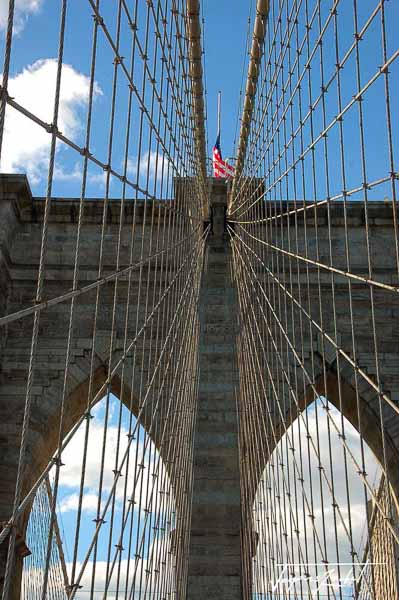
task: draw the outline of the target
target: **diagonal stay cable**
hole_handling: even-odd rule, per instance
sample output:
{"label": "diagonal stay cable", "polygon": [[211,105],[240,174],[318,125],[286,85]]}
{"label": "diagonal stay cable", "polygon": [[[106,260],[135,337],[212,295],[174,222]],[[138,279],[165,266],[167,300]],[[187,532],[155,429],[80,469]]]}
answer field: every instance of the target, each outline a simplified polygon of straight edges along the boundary
{"label": "diagonal stay cable", "polygon": [[[129,354],[136,345],[138,340],[156,314],[158,309],[161,305],[182,272],[185,265],[189,260],[191,256],[187,256],[185,260],[164,292],[154,308],[134,338],[124,352],[120,359],[114,364],[111,372],[94,396],[90,403],[90,407],[93,407],[103,394],[118,369],[124,362]],[[40,485],[51,469],[54,463],[54,459],[51,459],[47,466],[26,495],[19,505],[15,513],[15,516],[6,523],[0,533],[0,544],[4,541],[11,530],[14,522],[23,512],[33,497]],[[64,451],[74,436],[86,416],[84,415],[78,419],[74,426],[66,436],[61,447],[61,451]],[[196,245],[199,245],[207,235],[209,231],[209,226],[207,230]],[[191,261],[193,266],[191,270],[195,268],[196,255]],[[190,283],[188,278],[185,285],[186,292]],[[142,407],[140,413],[141,415],[145,407]],[[169,332],[173,326],[174,320],[170,327]],[[182,297],[180,303],[182,302]]]}

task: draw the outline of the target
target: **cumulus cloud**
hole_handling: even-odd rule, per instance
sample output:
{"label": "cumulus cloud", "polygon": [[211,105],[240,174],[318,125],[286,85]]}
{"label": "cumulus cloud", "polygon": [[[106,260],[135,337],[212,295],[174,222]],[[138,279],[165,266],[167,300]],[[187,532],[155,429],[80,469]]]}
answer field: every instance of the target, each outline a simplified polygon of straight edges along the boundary
{"label": "cumulus cloud", "polygon": [[[73,512],[77,511],[79,502],[79,497],[78,493],[73,493],[63,497],[59,503],[59,509],[61,513],[73,511]],[[94,513],[97,508],[98,496],[94,493],[85,493],[83,497],[82,506],[82,511],[87,512]]]}
{"label": "cumulus cloud", "polygon": [[[14,25],[14,32],[18,34],[24,29],[27,20],[29,16],[38,12],[43,4],[43,0],[15,0]],[[9,7],[9,4],[7,0],[0,0],[0,30],[7,28]]]}
{"label": "cumulus cloud", "polygon": [[[122,476],[116,490],[115,514],[111,519],[111,505],[107,510],[103,527],[100,531],[98,539],[99,556],[96,565],[94,600],[102,599],[107,580],[108,565],[103,559],[111,537],[112,549],[111,561],[118,556],[115,546],[121,538],[124,550],[121,556],[120,575],[120,589],[127,587],[132,599],[136,598],[140,587],[149,591],[155,589],[165,576],[165,568],[172,586],[172,566],[174,558],[171,552],[172,531],[175,526],[170,482],[163,464],[153,444],[149,443],[145,451],[144,429],[140,428],[136,433],[129,450],[130,471],[122,466]],[[104,432],[105,398],[93,408],[88,441],[86,474],[82,508],[83,512],[79,551],[79,560],[83,561],[96,526],[90,527],[97,510],[99,480],[102,472],[102,509],[108,500],[113,483],[117,453],[119,467],[129,443],[129,430],[130,412],[122,406],[122,425],[119,432],[118,425],[120,402],[111,395],[108,413],[104,463],[102,467],[102,452]],[[79,491],[85,434],[85,423],[83,423],[62,455],[63,466],[60,473],[58,507],[61,524],[65,518],[73,524],[79,504]],[[82,587],[76,597],[84,599],[91,587],[93,563],[89,560],[84,570],[80,583]],[[113,592],[117,586],[118,561],[114,573],[110,577],[108,598],[112,600],[117,597]],[[125,482],[127,486],[125,510],[133,509],[126,524],[123,528],[122,514]],[[65,533],[64,544],[69,548],[73,542],[75,530],[72,525]],[[133,548],[139,550],[140,557],[135,559],[135,551],[128,555],[131,535]],[[136,462],[142,466],[134,475]],[[82,562],[76,566],[76,574],[80,572]],[[72,566],[70,562],[66,567],[71,574]],[[113,524],[112,534],[110,528],[111,520]],[[128,501],[133,497],[134,503]],[[133,577],[136,571],[138,578]]]}
{"label": "cumulus cloud", "polygon": [[[36,184],[45,179],[47,175],[49,152],[51,137],[45,130],[8,105],[6,115],[2,160],[0,165],[3,172],[26,172],[32,183]],[[51,124],[53,115],[57,66],[56,59],[49,58],[37,61],[9,80],[9,94],[25,108],[45,122]],[[69,138],[75,139],[82,129],[80,112],[88,100],[89,90],[89,78],[75,70],[71,65],[64,64],[62,71],[59,118],[58,128]],[[74,179],[79,178],[79,169],[77,165],[69,172],[57,163],[55,173],[61,180]],[[95,95],[101,94],[100,88],[96,84]]]}
{"label": "cumulus cloud", "polygon": [[[82,510],[93,516],[96,511],[100,477],[102,477],[102,507],[108,499],[114,483],[114,473],[116,468],[120,468],[123,458],[128,449],[128,457],[122,468],[122,474],[117,483],[115,497],[117,510],[121,509],[125,500],[127,505],[130,498],[134,496],[135,508],[152,510],[157,503],[159,507],[160,496],[157,492],[162,486],[169,491],[170,485],[163,462],[150,439],[144,440],[144,430],[140,427],[129,446],[129,411],[123,406],[121,429],[117,426],[120,402],[115,397],[110,398],[105,445],[105,454],[102,460],[102,449],[104,441],[104,400],[98,403],[92,412],[94,418],[90,422],[87,452]],[[78,508],[78,494],[81,478],[85,431],[85,422],[77,431],[62,455],[63,466],[60,477],[61,494],[59,507],[60,513],[74,513]],[[135,470],[135,465],[138,461],[143,466]],[[128,476],[125,498],[126,475]],[[155,486],[157,480],[163,484]]]}

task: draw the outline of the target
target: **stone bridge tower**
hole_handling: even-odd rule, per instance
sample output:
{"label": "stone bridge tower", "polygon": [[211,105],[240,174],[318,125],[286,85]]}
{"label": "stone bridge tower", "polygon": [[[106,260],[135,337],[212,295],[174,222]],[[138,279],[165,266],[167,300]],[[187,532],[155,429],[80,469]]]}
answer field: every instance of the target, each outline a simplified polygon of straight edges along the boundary
{"label": "stone bridge tower", "polygon": [[[268,445],[261,435],[244,446],[239,444],[240,431],[246,428],[247,412],[237,414],[237,397],[240,387],[236,345],[246,308],[241,305],[240,320],[236,284],[238,264],[233,264],[235,238],[233,228],[228,229],[226,216],[227,188],[224,182],[213,181],[211,193],[212,229],[207,242],[199,304],[200,327],[198,408],[194,452],[194,484],[187,596],[189,600],[204,598],[236,600],[243,598],[242,575],[243,522],[250,518],[243,510],[243,493],[249,506],[254,499],[261,472],[254,476],[249,463],[251,456],[262,451],[266,463]],[[303,212],[296,217],[296,242],[303,246],[296,251],[315,259],[317,231],[319,259],[327,257],[331,240],[336,260],[336,306],[342,306],[338,316],[340,346],[347,354],[348,360],[337,357],[337,350],[313,330],[301,340],[307,362],[313,365],[315,376],[312,386],[303,385],[302,408],[314,399],[314,388],[340,408],[355,427],[359,427],[353,371],[349,362],[351,349],[350,323],[345,308],[345,276],[338,273],[345,268],[343,207],[336,204],[330,212],[319,210],[317,222],[308,216],[306,240]],[[42,199],[32,198],[26,178],[17,176],[1,177],[0,214],[0,317],[32,303],[38,264],[43,204]],[[24,486],[26,491],[56,449],[55,419],[62,382],[65,349],[61,341],[67,326],[67,312],[60,302],[47,311],[41,321],[40,337]],[[7,520],[11,514],[20,439],[27,366],[29,361],[29,331],[33,323],[30,316],[1,328],[0,342],[0,521]],[[45,297],[55,297],[70,289],[73,247],[70,236],[75,226],[77,200],[63,198],[53,200],[49,224],[49,236],[52,240],[45,280]],[[370,384],[363,382],[360,390],[362,435],[382,463],[382,442],[378,427],[379,413],[378,398],[372,385],[374,362],[372,339],[364,289],[359,286],[353,310],[363,331],[357,349],[358,362],[370,376]],[[78,330],[71,352],[71,376],[66,409],[66,428],[71,428],[84,408],[81,404],[87,393],[92,322],[95,292],[87,294],[78,308]],[[381,334],[382,368],[379,375],[393,405],[399,401],[399,296],[392,296],[388,303],[377,289],[377,322]],[[382,281],[395,282],[395,256],[392,237],[392,207],[379,203],[371,204],[369,210],[373,265]],[[86,285],[96,279],[96,254],[99,244],[97,225],[102,220],[102,201],[90,201],[87,210],[87,221],[84,227],[82,268]],[[319,287],[326,296],[324,322],[328,334],[333,326],[332,305],[328,300],[331,288],[330,274],[322,274],[313,266],[298,274],[298,282],[309,276],[308,297],[302,297],[302,304],[316,313]],[[389,481],[399,496],[399,425],[393,409],[388,404],[383,413]],[[368,277],[365,263],[364,208],[361,203],[350,203],[348,209],[354,267],[359,277]],[[95,364],[94,387],[100,389],[107,377],[106,357],[102,353],[109,343],[112,296],[105,285],[105,301],[100,317]],[[105,275],[113,269],[118,226],[119,202],[109,203],[106,242],[104,252]],[[126,207],[122,245],[123,263],[133,216],[139,223],[144,219],[145,206],[139,203],[133,215],[133,205]],[[120,334],[124,321],[124,285],[122,281],[114,347],[116,355],[121,352]],[[21,559],[16,568],[14,597],[18,599],[18,579],[25,549],[23,525],[18,533],[18,549]],[[293,228],[282,229],[280,242],[285,248],[294,243]],[[282,436],[291,419],[290,400],[287,396],[285,421],[279,423]],[[120,378],[114,377],[110,385],[117,395],[123,396]],[[258,278],[266,290],[266,264],[264,272],[258,267]],[[275,409],[269,416],[277,421],[282,417]],[[128,396],[139,399],[136,390],[128,390]],[[295,299],[300,292],[294,288],[290,291]],[[183,511],[188,508],[183,503],[177,509]],[[2,565],[6,546],[2,546]]]}

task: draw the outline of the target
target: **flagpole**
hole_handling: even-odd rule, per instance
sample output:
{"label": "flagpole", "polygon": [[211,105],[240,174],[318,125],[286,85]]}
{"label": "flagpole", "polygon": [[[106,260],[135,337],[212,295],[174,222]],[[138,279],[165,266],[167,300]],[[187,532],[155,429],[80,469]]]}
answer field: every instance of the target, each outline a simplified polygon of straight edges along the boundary
{"label": "flagpole", "polygon": [[220,136],[221,132],[221,94],[222,94],[220,90],[218,93],[218,136]]}

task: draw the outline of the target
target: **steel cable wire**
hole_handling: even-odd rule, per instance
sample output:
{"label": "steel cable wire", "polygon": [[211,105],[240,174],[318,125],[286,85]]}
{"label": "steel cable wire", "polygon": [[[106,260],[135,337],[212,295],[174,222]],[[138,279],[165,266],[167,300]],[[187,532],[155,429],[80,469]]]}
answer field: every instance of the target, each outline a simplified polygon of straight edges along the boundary
{"label": "steel cable wire", "polygon": [[[245,143],[246,156],[234,182],[228,217],[240,303],[238,356],[240,380],[237,404],[239,412],[243,541],[244,598],[360,597],[376,599],[393,595],[389,586],[397,585],[397,564],[384,582],[378,564],[384,548],[387,556],[398,556],[396,467],[398,459],[395,429],[398,417],[397,383],[393,374],[398,362],[396,329],[384,327],[384,317],[397,310],[398,272],[397,183],[396,144],[392,124],[398,120],[392,102],[398,53],[389,19],[397,11],[388,1],[369,3],[310,0],[270,1],[263,45],[259,54],[250,125]],[[361,542],[358,522],[360,514],[367,538]],[[375,477],[383,475],[380,491],[374,488]],[[369,519],[371,502],[380,521]],[[370,156],[373,142],[379,153],[378,161]],[[372,114],[378,115],[379,131],[374,127]],[[361,561],[369,561],[366,577]],[[318,586],[325,577],[332,584]]]}
{"label": "steel cable wire", "polygon": [[[48,521],[39,520],[41,547],[32,558],[38,571],[30,590],[29,571],[24,570],[24,585],[35,598],[114,597],[115,593],[125,598],[179,597],[186,584],[191,507],[193,450],[198,378],[198,297],[206,232],[201,224],[208,197],[197,152],[188,20],[184,1],[148,2],[143,10],[138,0],[130,5],[121,0],[111,9],[99,0],[87,0],[94,17],[89,51],[90,71],[84,147],[59,130],[57,119],[64,62],[63,40],[71,24],[64,0],[60,14],[60,44],[53,120],[51,125],[8,93],[8,67],[4,69],[1,93],[2,131],[7,124],[8,111],[15,111],[51,134],[50,162],[45,211],[39,215],[43,238],[35,305],[11,306],[2,318],[3,332],[21,324],[28,331],[33,322],[31,381],[37,381],[40,362],[36,363],[45,339],[39,323],[55,317],[57,309],[68,315],[59,340],[64,353],[54,396],[54,424],[57,437],[38,472],[27,472],[23,452],[20,461],[20,478],[14,503],[16,508],[0,534],[0,543],[8,545],[8,561],[2,597],[8,600],[10,589],[15,585],[13,537],[26,526],[35,528],[35,509],[28,518],[32,503],[39,502],[47,477],[52,478]],[[73,226],[72,276],[57,294],[51,293],[48,274],[51,270],[53,208],[59,201],[52,197],[52,185],[58,180],[54,167],[63,157],[55,150],[60,141],[82,160],[82,177],[77,221]],[[68,502],[73,503],[73,527],[65,535],[74,552],[66,568],[68,580],[59,585],[59,572],[54,571],[59,533],[57,511],[69,511]],[[103,72],[105,52],[113,58],[109,81],[102,91],[109,104],[107,140],[98,152],[98,112],[95,96]],[[90,221],[90,167],[94,165],[104,170],[104,188],[96,222]],[[86,388],[76,414],[71,418],[70,400],[78,368],[85,370]],[[25,402],[25,430],[29,444],[21,443],[31,455],[35,414]],[[97,272],[87,279],[86,234],[96,239],[95,258],[90,268]],[[75,360],[83,317],[88,324],[83,361],[79,366]],[[93,493],[96,498],[92,532],[86,518]],[[11,32],[6,41],[5,63],[11,65]],[[124,121],[123,150],[119,147],[121,115]],[[67,492],[72,471],[75,478],[72,496]],[[120,202],[115,203],[111,195],[119,184]],[[125,58],[127,28],[130,57]],[[9,11],[12,31],[13,2]],[[40,198],[33,201],[41,212]],[[134,199],[128,198],[128,189],[133,190]],[[96,442],[102,450],[92,453]]]}

